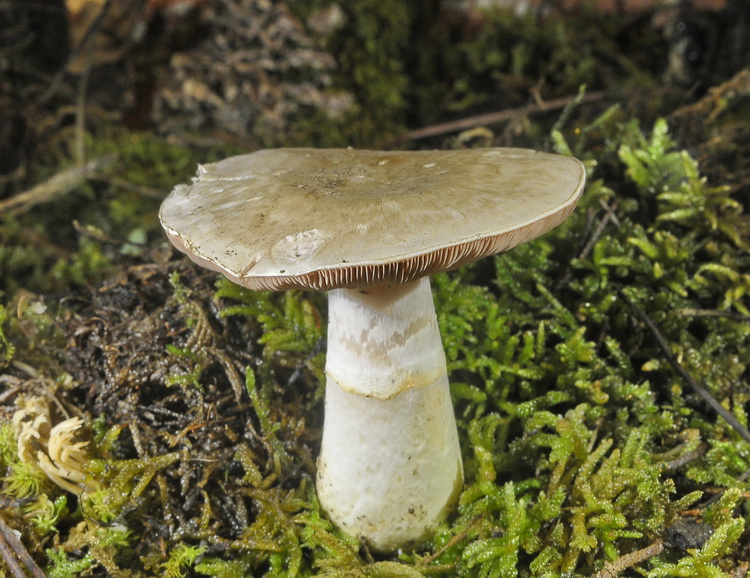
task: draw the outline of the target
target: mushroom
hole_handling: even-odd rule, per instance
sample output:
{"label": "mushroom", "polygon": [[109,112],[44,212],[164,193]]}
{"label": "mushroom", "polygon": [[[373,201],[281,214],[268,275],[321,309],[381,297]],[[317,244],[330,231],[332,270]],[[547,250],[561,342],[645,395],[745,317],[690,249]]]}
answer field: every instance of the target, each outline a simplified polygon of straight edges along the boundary
{"label": "mushroom", "polygon": [[428,276],[506,250],[534,238],[557,226],[571,213],[584,187],[585,171],[579,160],[512,147],[446,151],[377,151],[342,149],[287,149],[263,150],[200,167],[192,185],[178,185],[161,206],[160,220],[171,242],[198,264],[220,272],[235,283],[255,290],[328,290],[329,314],[324,428],[317,473],[317,491],[322,508],[329,518],[347,533],[364,539],[374,550],[386,552],[414,545],[427,538],[455,505],[463,483],[463,469],[444,356]]}

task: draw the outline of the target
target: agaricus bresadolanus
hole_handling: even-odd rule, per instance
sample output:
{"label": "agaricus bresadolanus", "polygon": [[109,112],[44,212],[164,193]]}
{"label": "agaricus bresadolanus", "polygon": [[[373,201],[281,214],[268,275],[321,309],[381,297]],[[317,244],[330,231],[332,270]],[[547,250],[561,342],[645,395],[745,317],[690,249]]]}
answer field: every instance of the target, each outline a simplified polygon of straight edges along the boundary
{"label": "agaricus bresadolanus", "polygon": [[492,148],[467,150],[402,152],[341,149],[288,149],[264,150],[200,167],[192,185],[178,185],[161,206],[160,220],[171,242],[198,264],[223,273],[231,281],[254,290],[329,290],[329,316],[324,429],[317,476],[317,492],[324,511],[335,524],[380,551],[391,551],[423,541],[456,503],[463,481],[463,470],[443,351],[428,276],[508,249],[539,236],[561,223],[572,211],[582,191],[586,174],[581,163],[571,158],[522,149]]}

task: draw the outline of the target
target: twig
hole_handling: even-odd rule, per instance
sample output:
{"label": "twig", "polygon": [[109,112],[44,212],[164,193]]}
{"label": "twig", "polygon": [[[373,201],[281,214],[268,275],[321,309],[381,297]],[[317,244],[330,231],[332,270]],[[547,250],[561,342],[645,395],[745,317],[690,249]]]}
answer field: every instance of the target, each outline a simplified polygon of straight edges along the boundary
{"label": "twig", "polygon": [[607,94],[602,91],[587,93],[582,97],[578,95],[559,98],[546,101],[543,105],[533,104],[523,107],[503,110],[464,118],[453,121],[432,125],[408,132],[394,139],[394,144],[400,143],[411,140],[418,140],[443,135],[449,133],[462,131],[479,126],[495,124],[510,119],[531,114],[561,109],[576,101],[588,103],[603,99]]}
{"label": "twig", "polygon": [[623,571],[635,565],[643,562],[662,553],[665,547],[663,540],[657,540],[652,544],[640,550],[627,554],[616,559],[611,562],[607,562],[601,570],[590,577],[592,578],[615,578]]}
{"label": "twig", "polygon": [[677,315],[688,317],[703,317],[726,318],[738,321],[746,322],[750,321],[750,315],[745,315],[736,312],[715,310],[703,309],[684,308],[675,311],[676,316]]}
{"label": "twig", "polygon": [[584,247],[581,251],[578,257],[579,260],[583,260],[587,258],[602,235],[606,227],[610,222],[619,228],[620,224],[619,220],[614,211],[615,208],[611,207],[604,201],[600,199],[600,204],[605,211],[604,215]]}
{"label": "twig", "polygon": [[665,466],[667,470],[672,470],[680,468],[689,463],[705,455],[709,448],[709,444],[703,442],[697,448],[684,454],[673,460],[666,462]]}
{"label": "twig", "polygon": [[[708,503],[712,502],[714,497],[719,498],[726,493],[727,488],[715,487],[709,487],[707,488],[702,488],[702,491],[706,494],[712,495],[712,499]],[[739,495],[745,500],[750,500],[750,491],[741,491]],[[706,503],[700,505],[700,510],[702,510],[706,507]]]}
{"label": "twig", "polygon": [[0,553],[10,570],[16,578],[26,578],[27,574],[15,558],[17,557],[34,578],[45,578],[45,574],[39,567],[28,552],[22,542],[11,528],[0,517]]}
{"label": "twig", "polygon": [[25,572],[18,562],[13,552],[4,539],[0,537],[0,555],[5,562],[12,575],[16,578],[26,578],[26,574]]}
{"label": "twig", "polygon": [[87,30],[79,42],[73,49],[69,55],[63,67],[58,71],[45,92],[39,99],[39,104],[44,104],[54,96],[63,81],[72,62],[85,50],[89,43],[99,32],[102,24],[112,5],[113,0],[106,0],[96,17]]}
{"label": "twig", "polygon": [[427,566],[442,555],[447,550],[465,538],[473,529],[477,527],[483,515],[477,515],[466,528],[458,534],[453,536],[450,540],[435,552],[428,556],[419,560],[420,565]]}
{"label": "twig", "polygon": [[[710,490],[712,489],[703,489],[707,493],[714,493],[711,497],[706,500],[700,505],[700,509],[704,509],[716,502],[719,501],[726,491],[727,488],[724,488],[719,491],[715,493]],[[742,483],[746,481],[750,476],[750,469],[747,469],[741,474],[737,478],[737,483]]]}
{"label": "twig", "polygon": [[738,421],[736,417],[723,407],[713,396],[713,395],[697,382],[691,376],[676,359],[666,341],[651,318],[631,301],[621,289],[619,293],[622,298],[631,309],[645,324],[649,329],[654,337],[659,347],[671,366],[693,390],[696,393],[738,433],[744,440],[750,443],[750,431]]}
{"label": "twig", "polygon": [[[579,88],[579,93],[566,104],[552,128],[550,134],[561,131],[577,107],[583,102],[586,95],[586,87],[584,85]],[[540,97],[536,99],[537,104],[544,109],[544,102]]]}
{"label": "twig", "polygon": [[11,213],[19,214],[26,212],[38,204],[49,202],[67,193],[87,178],[92,173],[112,164],[116,159],[116,155],[106,155],[92,160],[83,165],[74,167],[60,172],[43,182],[26,191],[0,202],[0,215]]}
{"label": "twig", "polygon": [[[611,223],[618,227],[620,223],[615,211],[617,207],[616,202],[614,207],[610,207],[605,201],[600,200],[600,205],[604,211],[604,215],[598,223],[583,247],[580,251],[577,257],[578,260],[583,260],[587,258],[604,232],[607,226]],[[569,267],[565,273],[559,278],[554,287],[556,291],[560,290],[568,285],[573,277],[573,272]],[[586,227],[590,230],[590,224]]]}
{"label": "twig", "polygon": [[124,179],[116,177],[108,177],[103,180],[111,185],[130,191],[134,192],[139,195],[149,198],[161,201],[164,199],[165,193],[164,191],[156,188],[130,182]]}
{"label": "twig", "polygon": [[103,243],[120,247],[126,245],[143,248],[149,246],[145,243],[142,243],[125,239],[117,239],[109,236],[99,229],[90,225],[81,225],[77,218],[72,221],[73,229],[82,237],[90,238]]}
{"label": "twig", "polygon": [[86,111],[86,97],[90,73],[93,63],[93,50],[90,50],[86,56],[84,69],[81,74],[79,81],[75,107],[76,111],[75,118],[75,141],[76,159],[79,164],[84,164],[86,160],[85,139]]}
{"label": "twig", "polygon": [[[11,398],[18,394],[23,389],[22,385],[13,385],[6,390],[0,394],[0,404],[3,404]],[[0,376],[0,384],[6,383],[6,380],[1,378],[9,377],[12,380],[11,383],[15,381],[21,381],[11,376]]]}

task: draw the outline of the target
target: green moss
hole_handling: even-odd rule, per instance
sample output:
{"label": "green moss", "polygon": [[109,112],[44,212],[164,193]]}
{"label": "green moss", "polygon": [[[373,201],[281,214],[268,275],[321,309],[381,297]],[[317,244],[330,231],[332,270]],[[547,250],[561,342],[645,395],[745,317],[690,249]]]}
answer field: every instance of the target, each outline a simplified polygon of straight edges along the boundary
{"label": "green moss", "polygon": [[0,305],[0,368],[8,365],[14,356],[15,351],[15,347],[5,332],[4,325],[8,317],[7,309],[2,305]]}
{"label": "green moss", "polygon": [[169,552],[169,559],[161,565],[162,575],[166,578],[183,578],[185,575],[185,567],[192,567],[196,561],[204,552],[206,548],[192,546],[185,544],[179,544]]}
{"label": "green moss", "polygon": [[87,555],[82,558],[76,558],[68,557],[64,552],[59,549],[48,549],[47,554],[51,563],[47,570],[49,578],[75,578],[90,568],[94,562],[93,556]]}
{"label": "green moss", "polygon": [[51,502],[43,491],[51,491],[51,485],[45,475],[37,468],[19,459],[15,434],[13,426],[9,423],[1,423],[0,428],[0,466],[5,475],[2,479],[4,493],[9,496],[22,499],[33,498],[42,498],[46,503],[40,503],[40,507],[46,509],[46,505]]}
{"label": "green moss", "polygon": [[[253,334],[257,334],[257,343],[262,346],[262,356],[265,360],[270,361],[279,369],[292,367],[297,374],[303,368],[311,373],[313,385],[321,386],[324,381],[324,352],[321,347],[325,336],[325,322],[320,312],[325,306],[321,295],[306,294],[296,291],[287,291],[282,293],[251,291],[236,285],[224,279],[220,279],[217,283],[216,299],[223,300],[225,305],[220,313],[224,317],[240,316],[250,319],[253,325]],[[322,389],[317,389],[315,400],[322,400]],[[264,366],[262,371],[270,371],[272,366]],[[266,373],[265,377],[271,377]]]}
{"label": "green moss", "polygon": [[53,533],[59,533],[57,526],[61,520],[70,515],[68,504],[68,499],[66,495],[57,496],[53,503],[47,494],[39,494],[37,488],[37,498],[24,506],[24,514],[29,517],[30,521],[37,533],[41,536],[47,536]]}
{"label": "green moss", "polygon": [[133,502],[137,502],[158,472],[176,463],[182,456],[178,453],[171,453],[147,459],[119,460],[96,460],[89,464],[89,469],[96,480],[102,485],[102,489],[85,493],[81,499],[84,512],[87,518],[104,523],[109,523],[119,518],[125,508],[129,508]]}

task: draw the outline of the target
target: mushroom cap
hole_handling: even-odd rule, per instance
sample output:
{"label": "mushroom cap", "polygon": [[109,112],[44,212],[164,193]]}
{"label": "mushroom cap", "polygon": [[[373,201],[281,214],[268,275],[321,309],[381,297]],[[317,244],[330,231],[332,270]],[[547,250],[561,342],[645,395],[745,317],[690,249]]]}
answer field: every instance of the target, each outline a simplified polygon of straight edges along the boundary
{"label": "mushroom cap", "polygon": [[577,159],[524,149],[494,148],[442,151],[385,151],[299,148],[262,150],[200,167],[191,185],[178,185],[161,205],[160,220],[171,242],[198,264],[222,273],[233,282],[252,289],[325,289],[406,283],[426,275],[453,268],[508,249],[539,236],[561,223],[572,211],[583,190],[586,170]]}

